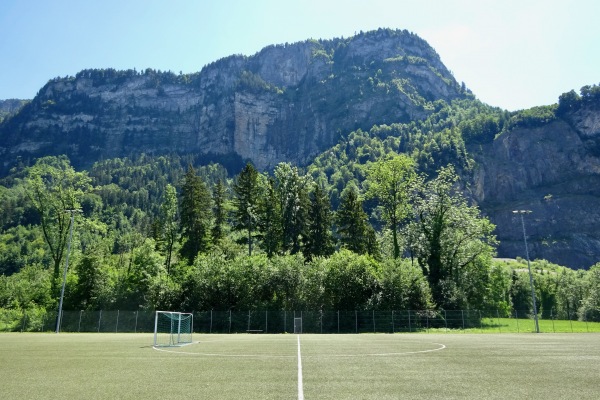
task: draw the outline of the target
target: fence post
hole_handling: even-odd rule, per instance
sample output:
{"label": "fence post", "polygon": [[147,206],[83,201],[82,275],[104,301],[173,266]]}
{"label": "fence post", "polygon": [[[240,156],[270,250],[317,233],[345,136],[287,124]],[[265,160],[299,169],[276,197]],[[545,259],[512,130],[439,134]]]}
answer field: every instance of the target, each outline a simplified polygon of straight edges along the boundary
{"label": "fence post", "polygon": [[553,313],[553,307],[551,310],[551,317],[553,329],[553,333],[556,333],[555,328],[554,318]]}
{"label": "fence post", "polygon": [[229,313],[229,328],[228,332],[231,333],[231,328],[232,320],[231,322],[232,316],[231,314],[232,312],[230,308]]}
{"label": "fence post", "polygon": [[499,329],[499,333],[502,333],[501,329],[501,325],[499,317],[499,312],[497,308],[497,320]]}
{"label": "fence post", "polygon": [[461,310],[462,325],[462,329],[465,330],[465,323],[464,314],[464,310]]}
{"label": "fence post", "polygon": [[99,334],[100,330],[100,329],[102,317],[102,310],[100,310],[99,313],[98,328],[97,330]]}
{"label": "fence post", "polygon": [[340,331],[340,324],[339,309],[337,312],[337,332],[339,335]]}
{"label": "fence post", "polygon": [[136,316],[135,319],[135,323],[134,332],[137,333],[137,327],[138,319],[139,311],[135,311]]}
{"label": "fence post", "polygon": [[22,328],[21,332],[24,332],[26,323],[27,315],[25,310],[23,313],[23,317]]}
{"label": "fence post", "polygon": [[372,316],[373,326],[373,330],[374,334],[376,332],[375,317],[375,312],[376,311],[372,310]]}
{"label": "fence post", "polygon": [[478,310],[480,323],[480,329],[483,334],[482,318],[481,315],[481,310]]}
{"label": "fence post", "polygon": [[395,327],[394,314],[394,310],[392,310],[392,333],[395,333]]}
{"label": "fence post", "polygon": [[322,309],[318,312],[320,312],[320,332],[322,335],[323,331],[323,311]]}
{"label": "fence post", "polygon": [[120,310],[117,310],[117,315],[116,322],[115,333],[118,333],[118,328],[119,320]]}
{"label": "fence post", "polygon": [[357,334],[358,332],[358,325],[357,314],[357,310],[355,310],[355,330]]}
{"label": "fence post", "polygon": [[411,310],[408,310],[408,316],[409,328],[409,332],[412,332],[411,317]]}
{"label": "fence post", "polygon": [[516,309],[515,311],[515,317],[517,324],[517,333],[520,333],[519,324],[518,313]]}
{"label": "fence post", "polygon": [[447,314],[446,310],[444,310],[444,314],[445,326],[445,332],[446,334],[448,330],[447,323]]}
{"label": "fence post", "polygon": [[80,310],[80,313],[78,325],[78,333],[80,332],[81,324],[81,322],[83,310]]}
{"label": "fence post", "polygon": [[571,330],[573,334],[572,318],[572,313],[570,313],[568,314]]}

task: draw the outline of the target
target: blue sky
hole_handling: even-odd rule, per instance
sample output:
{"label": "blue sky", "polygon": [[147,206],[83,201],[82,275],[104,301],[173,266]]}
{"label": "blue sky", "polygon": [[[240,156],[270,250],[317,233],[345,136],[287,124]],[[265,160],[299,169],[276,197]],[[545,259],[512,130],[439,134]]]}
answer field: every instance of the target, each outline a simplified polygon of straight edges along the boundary
{"label": "blue sky", "polygon": [[0,9],[0,98],[32,98],[49,79],[70,75],[87,68],[145,69],[150,68],[186,73],[199,71],[206,64],[232,54],[253,55],[266,45],[300,41],[310,38],[323,39],[352,36],[357,32],[382,28],[407,29],[424,38],[438,53],[459,82],[464,82],[483,102],[511,110],[555,103],[561,93],[574,89],[578,91],[583,85],[600,83],[600,1],[594,0],[419,0],[304,0],[51,0],[3,0]]}

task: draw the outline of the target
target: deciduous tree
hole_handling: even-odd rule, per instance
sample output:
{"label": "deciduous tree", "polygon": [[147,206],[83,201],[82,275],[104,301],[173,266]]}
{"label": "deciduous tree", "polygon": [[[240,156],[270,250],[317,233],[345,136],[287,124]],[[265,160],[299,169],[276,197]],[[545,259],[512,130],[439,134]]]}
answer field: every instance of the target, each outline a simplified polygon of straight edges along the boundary
{"label": "deciduous tree", "polygon": [[166,258],[165,265],[168,275],[170,271],[173,249],[176,242],[179,228],[178,223],[178,209],[176,189],[172,185],[168,184],[166,185],[164,199],[161,205],[160,214],[160,239],[163,245]]}
{"label": "deciduous tree", "polygon": [[416,176],[413,165],[412,159],[404,155],[393,155],[385,159],[373,163],[367,170],[367,187],[366,198],[376,198],[382,211],[381,215],[392,233],[394,254],[394,258],[400,257],[400,247],[398,241],[398,230],[401,224],[410,214],[410,210],[409,197],[411,188]]}
{"label": "deciduous tree", "polygon": [[412,227],[417,240],[413,242],[413,251],[431,287],[434,300],[438,306],[445,308],[467,307],[466,301],[474,303],[483,298],[487,274],[484,270],[489,267],[497,242],[493,232],[495,226],[486,218],[481,216],[479,211],[476,207],[468,205],[465,198],[456,188],[458,177],[451,166],[439,170],[437,178],[422,184],[415,193],[414,210],[415,221]]}
{"label": "deciduous tree", "polygon": [[25,184],[25,189],[29,199],[40,216],[40,222],[45,240],[48,246],[53,262],[53,276],[56,280],[60,274],[60,267],[64,256],[70,223],[70,214],[66,210],[80,209],[80,202],[84,194],[91,189],[90,179],[85,172],[77,172],[73,169],[65,156],[55,157],[50,156],[39,159],[34,166],[29,169]]}

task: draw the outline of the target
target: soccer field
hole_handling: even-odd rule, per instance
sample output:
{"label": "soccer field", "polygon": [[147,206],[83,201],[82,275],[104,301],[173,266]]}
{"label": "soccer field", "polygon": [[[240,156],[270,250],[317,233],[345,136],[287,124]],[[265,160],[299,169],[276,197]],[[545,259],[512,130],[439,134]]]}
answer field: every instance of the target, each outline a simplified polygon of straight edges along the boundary
{"label": "soccer field", "polygon": [[193,344],[176,348],[152,348],[152,334],[78,334],[0,333],[0,399],[168,399],[187,398],[210,399],[418,399],[494,399],[514,398],[595,399],[599,397],[600,355],[600,334],[426,334],[270,335],[264,334],[194,335]]}

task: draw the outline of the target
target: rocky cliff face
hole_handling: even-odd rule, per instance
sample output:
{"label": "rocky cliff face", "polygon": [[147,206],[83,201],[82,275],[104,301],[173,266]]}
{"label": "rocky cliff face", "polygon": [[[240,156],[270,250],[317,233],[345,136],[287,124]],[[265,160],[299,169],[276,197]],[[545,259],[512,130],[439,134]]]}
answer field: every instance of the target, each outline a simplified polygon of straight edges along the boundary
{"label": "rocky cliff face", "polygon": [[305,164],[315,155],[334,144],[340,136],[358,128],[369,128],[375,124],[404,121],[427,116],[433,100],[466,97],[459,86],[441,62],[434,50],[418,37],[405,31],[381,30],[356,36],[348,40],[310,41],[282,46],[271,46],[251,57],[233,56],[208,65],[198,74],[178,76],[170,73],[102,70],[83,71],[74,77],[53,80],[40,90],[39,95],[16,116],[0,127],[0,155],[4,173],[19,157],[29,159],[48,154],[67,154],[76,166],[86,166],[95,159],[127,156],[133,153],[190,153],[209,155],[232,155],[253,161],[258,168],[267,169],[282,161]]}
{"label": "rocky cliff face", "polygon": [[0,100],[0,123],[5,119],[15,114],[28,102],[27,100],[13,99],[9,99],[5,100]]}
{"label": "rocky cliff face", "polygon": [[520,255],[525,259],[525,251],[520,215],[513,214],[512,210],[531,210],[530,214],[524,216],[531,257],[550,260],[557,263],[574,267],[588,267],[599,260],[600,254],[600,151],[600,104],[589,104],[573,114],[539,127],[516,129],[497,138],[493,143],[475,153],[479,166],[473,181],[473,194],[484,211],[497,226],[497,235],[501,242],[498,251],[500,255]]}

